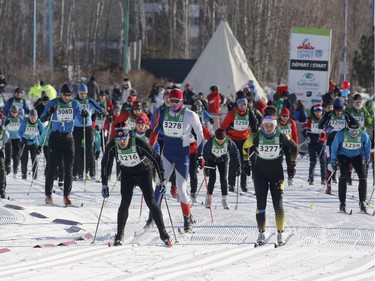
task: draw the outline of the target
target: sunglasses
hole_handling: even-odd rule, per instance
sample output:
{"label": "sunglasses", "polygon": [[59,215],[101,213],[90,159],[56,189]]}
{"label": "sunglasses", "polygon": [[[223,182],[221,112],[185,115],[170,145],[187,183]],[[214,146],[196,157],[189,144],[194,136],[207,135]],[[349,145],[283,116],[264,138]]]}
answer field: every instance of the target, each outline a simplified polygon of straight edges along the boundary
{"label": "sunglasses", "polygon": [[289,115],[280,115],[283,117],[289,117]]}
{"label": "sunglasses", "polygon": [[126,135],[122,136],[119,136],[115,138],[117,141],[123,140],[124,142],[126,140],[128,136]]}
{"label": "sunglasses", "polygon": [[87,95],[87,93],[85,92],[79,92],[79,94],[83,95]]}
{"label": "sunglasses", "polygon": [[170,99],[170,103],[180,103],[181,101],[182,100],[174,99]]}
{"label": "sunglasses", "polygon": [[73,95],[70,93],[62,93],[63,96],[71,97]]}

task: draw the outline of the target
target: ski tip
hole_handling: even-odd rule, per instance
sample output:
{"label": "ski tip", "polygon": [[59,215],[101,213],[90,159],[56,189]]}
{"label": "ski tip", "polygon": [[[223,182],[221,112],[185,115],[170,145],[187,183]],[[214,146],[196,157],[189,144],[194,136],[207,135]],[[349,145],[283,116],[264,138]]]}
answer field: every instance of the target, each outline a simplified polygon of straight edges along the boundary
{"label": "ski tip", "polygon": [[352,215],[352,209],[350,209],[349,215]]}
{"label": "ski tip", "polygon": [[80,207],[83,207],[83,203],[81,203]]}

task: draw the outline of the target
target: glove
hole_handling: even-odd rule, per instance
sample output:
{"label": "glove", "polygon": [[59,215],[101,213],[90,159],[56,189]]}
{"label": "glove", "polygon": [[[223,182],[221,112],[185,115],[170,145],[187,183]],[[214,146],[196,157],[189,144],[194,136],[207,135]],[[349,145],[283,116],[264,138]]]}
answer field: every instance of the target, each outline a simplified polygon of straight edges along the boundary
{"label": "glove", "polygon": [[215,163],[221,163],[227,160],[228,159],[228,155],[226,154],[223,155],[215,159]]}
{"label": "glove", "polygon": [[41,152],[42,148],[43,147],[39,146],[37,148],[36,154],[37,153],[38,156]]}
{"label": "glove", "polygon": [[146,138],[150,138],[150,137],[152,130],[151,129],[147,129],[145,133]]}
{"label": "glove", "polygon": [[335,162],[330,165],[332,165],[332,169],[335,171],[337,171],[339,169],[339,165],[338,162]]}
{"label": "glove", "polygon": [[202,171],[204,171],[204,175],[207,177],[209,177],[210,173],[210,171],[208,170],[211,170],[206,168]]}
{"label": "glove", "polygon": [[331,127],[327,127],[325,131],[327,131],[325,132],[329,134],[332,133],[333,129],[333,128],[334,127],[329,126]]}
{"label": "glove", "polygon": [[242,166],[237,166],[236,171],[236,176],[240,176],[242,174],[241,167]]}
{"label": "glove", "polygon": [[82,109],[81,114],[81,115],[83,118],[87,118],[89,114],[87,110],[86,109]]}
{"label": "glove", "polygon": [[287,168],[287,171],[288,177],[293,177],[295,175],[296,171],[296,163],[295,161],[291,161]]}
{"label": "glove", "polygon": [[28,141],[27,139],[23,137],[21,140],[21,143],[26,145]]}
{"label": "glove", "polygon": [[95,151],[95,160],[98,160],[100,154],[100,150],[96,150],[98,151]]}
{"label": "glove", "polygon": [[103,185],[102,187],[102,191],[101,191],[103,198],[108,198],[109,196],[109,189],[107,185]]}
{"label": "glove", "polygon": [[205,161],[202,155],[199,155],[197,158],[197,164],[200,169],[203,169],[205,164]]}
{"label": "glove", "polygon": [[243,166],[243,173],[248,176],[252,175],[251,174],[251,166],[249,161],[244,161]]}
{"label": "glove", "polygon": [[51,116],[55,111],[56,113],[57,108],[57,107],[58,106],[54,105],[50,107],[48,111],[48,112]]}
{"label": "glove", "polygon": [[113,122],[113,117],[112,116],[108,116],[108,122],[111,123]]}
{"label": "glove", "polygon": [[312,142],[311,141],[310,137],[306,137],[306,142],[308,143]]}

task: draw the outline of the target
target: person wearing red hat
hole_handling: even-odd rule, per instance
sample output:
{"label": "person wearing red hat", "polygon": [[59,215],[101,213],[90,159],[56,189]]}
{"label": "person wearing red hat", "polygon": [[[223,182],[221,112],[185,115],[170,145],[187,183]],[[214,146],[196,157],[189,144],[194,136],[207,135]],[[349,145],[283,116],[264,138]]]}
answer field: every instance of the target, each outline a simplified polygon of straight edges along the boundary
{"label": "person wearing red hat", "polygon": [[[294,120],[290,118],[290,112],[288,108],[283,108],[280,113],[280,115],[278,119],[278,125],[280,132],[285,134],[291,137],[298,146],[298,132],[296,124]],[[286,157],[287,161],[287,165],[288,183],[289,186],[293,185],[293,178],[295,174],[295,166],[294,166],[289,162],[288,161],[289,157]]]}
{"label": "person wearing red hat", "polygon": [[108,145],[102,161],[102,195],[105,199],[109,197],[108,176],[111,172],[106,164],[109,158],[114,157],[121,170],[121,201],[117,215],[117,232],[114,241],[114,246],[122,246],[124,235],[124,231],[129,214],[129,208],[133,194],[133,190],[136,185],[140,187],[144,196],[145,201],[151,212],[159,231],[160,238],[166,246],[171,247],[170,237],[165,228],[162,213],[158,204],[155,199],[152,182],[154,168],[160,179],[164,178],[164,170],[162,161],[160,157],[148,144],[140,138],[135,137],[131,132],[130,127],[126,125],[123,127],[115,129],[115,141],[111,142],[111,146]]}
{"label": "person wearing red hat", "polygon": [[[242,96],[241,91],[237,92],[239,97],[237,100],[237,107],[228,112],[223,121],[220,128],[227,131],[228,137],[232,139],[235,143],[240,153],[240,157],[242,160],[242,148],[244,143],[248,137],[251,132],[256,132],[258,129],[257,119],[256,118],[253,111],[248,107],[248,100]],[[229,186],[229,191],[234,192],[234,188],[236,181],[236,176],[241,175],[241,188],[243,192],[247,192],[247,175],[239,168],[233,165],[229,169],[229,174],[228,178]],[[244,163],[241,163],[242,168]]]}
{"label": "person wearing red hat", "polygon": [[125,104],[124,102],[121,108],[121,112],[124,112],[132,108],[133,102],[136,101],[137,97],[135,96],[129,95],[128,98],[127,97]]}
{"label": "person wearing red hat", "polygon": [[325,175],[326,177],[326,155],[325,151],[326,133],[322,130],[318,128],[319,123],[322,117],[323,112],[323,108],[322,104],[316,104],[311,107],[311,115],[304,124],[302,128],[302,133],[308,143],[308,150],[310,163],[309,170],[309,176],[308,181],[311,186],[314,182],[314,172],[316,164],[318,158],[320,163],[321,183],[323,186],[326,182]]}
{"label": "person wearing red hat", "polygon": [[197,114],[183,106],[183,92],[178,89],[172,89],[169,94],[170,106],[162,109],[158,111],[155,117],[155,122],[150,137],[150,145],[153,146],[160,132],[164,133],[163,141],[164,145],[161,155],[165,169],[166,180],[168,180],[174,169],[176,172],[176,182],[182,211],[184,220],[184,232],[192,232],[192,224],[190,208],[190,199],[187,192],[187,183],[189,172],[190,143],[189,138],[191,131],[194,130],[197,139],[198,151],[198,163],[201,169],[204,167],[204,160],[202,155],[203,149],[203,134],[202,127]]}
{"label": "person wearing red hat", "polygon": [[298,148],[295,142],[287,135],[281,133],[277,126],[276,109],[274,106],[270,106],[265,109],[266,114],[262,120],[261,129],[254,134],[250,134],[243,146],[243,153],[244,161],[251,161],[252,165],[254,186],[255,190],[257,204],[256,217],[259,233],[257,241],[258,246],[265,244],[266,210],[268,191],[270,190],[272,201],[275,211],[275,215],[276,227],[278,232],[277,237],[277,243],[282,246],[285,242],[283,237],[285,216],[283,205],[284,179],[283,163],[283,154],[285,154],[286,160],[295,165],[298,153]]}
{"label": "person wearing red hat", "polygon": [[[141,103],[137,100],[132,101],[132,107],[129,109],[124,111],[117,117],[115,122],[114,123],[115,127],[117,123],[122,122],[126,122],[131,129],[135,129],[135,121],[138,116],[142,116],[146,119],[147,123],[147,125],[150,125],[149,118],[148,120],[147,114],[142,111]],[[133,96],[129,96],[129,98]]]}

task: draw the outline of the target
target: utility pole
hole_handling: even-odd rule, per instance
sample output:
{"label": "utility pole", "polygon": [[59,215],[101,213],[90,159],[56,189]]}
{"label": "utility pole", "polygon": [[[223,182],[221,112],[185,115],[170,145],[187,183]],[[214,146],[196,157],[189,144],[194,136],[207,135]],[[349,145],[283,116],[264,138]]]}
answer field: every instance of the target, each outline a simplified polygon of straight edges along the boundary
{"label": "utility pole", "polygon": [[53,53],[53,35],[52,16],[52,0],[48,0],[48,8],[49,34],[49,56],[50,70],[52,74],[54,70]]}
{"label": "utility pole", "polygon": [[124,27],[124,56],[123,71],[124,69],[125,73],[128,73],[131,67],[130,68],[129,53],[128,44],[129,26],[129,0],[125,0],[125,8]]}
{"label": "utility pole", "polygon": [[34,0],[33,3],[33,74],[35,77],[36,65],[36,0]]}

